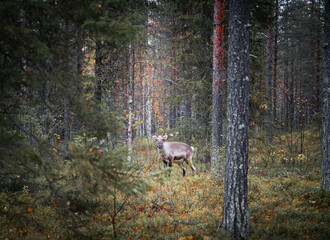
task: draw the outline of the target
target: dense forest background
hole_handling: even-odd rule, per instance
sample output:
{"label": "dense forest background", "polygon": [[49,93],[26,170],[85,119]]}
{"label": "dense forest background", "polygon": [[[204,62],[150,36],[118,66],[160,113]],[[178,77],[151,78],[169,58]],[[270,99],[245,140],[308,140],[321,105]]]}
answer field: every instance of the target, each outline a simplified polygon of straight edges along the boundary
{"label": "dense forest background", "polygon": [[[228,239],[232,236],[255,239],[326,239],[330,236],[329,99],[329,0],[256,0],[249,3],[247,23],[234,28],[235,4],[240,1],[207,0],[203,1],[187,0],[132,1],[128,0],[38,0],[12,1],[0,2],[0,79],[0,130],[0,235],[2,239]],[[245,66],[248,81],[243,81],[241,87],[246,93],[246,109],[239,113],[249,126],[238,124],[238,141],[246,144],[246,148],[233,150],[232,116],[236,116],[232,101],[236,89],[232,83],[238,76],[234,70],[235,30],[244,27],[248,41],[242,47],[247,50],[240,60]],[[248,223],[243,230],[229,230],[223,216],[229,208],[227,189],[229,170],[236,150],[244,153],[246,173],[232,176],[232,181],[248,186],[237,195],[246,197],[246,213],[241,213]],[[184,142],[194,147],[193,162],[197,169],[196,177],[188,168],[187,176],[183,178],[181,169],[176,166],[164,169],[151,136],[169,134],[169,141]]]}

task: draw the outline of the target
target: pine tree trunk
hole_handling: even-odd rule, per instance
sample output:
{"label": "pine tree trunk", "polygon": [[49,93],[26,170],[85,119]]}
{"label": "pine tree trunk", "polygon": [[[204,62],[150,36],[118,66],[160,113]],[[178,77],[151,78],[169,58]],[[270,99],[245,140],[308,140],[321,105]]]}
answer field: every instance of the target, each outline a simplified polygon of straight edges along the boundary
{"label": "pine tree trunk", "polygon": [[225,176],[224,195],[222,229],[236,237],[247,239],[248,225],[248,194],[247,183],[248,161],[248,109],[249,61],[249,29],[250,7],[250,2],[242,0],[231,0],[229,8],[229,18],[228,75],[227,80],[228,84],[227,111],[227,126],[226,157]]}
{"label": "pine tree trunk", "polygon": [[[310,43],[310,61],[309,65],[310,69],[310,75],[309,88],[310,92],[308,102],[308,116],[307,121],[310,125],[312,118],[312,116],[314,112],[314,105],[313,101],[314,91],[313,89],[314,85],[314,44],[313,29],[310,29],[311,38]],[[311,3],[311,16],[313,22],[314,20],[314,1],[312,0]]]}
{"label": "pine tree trunk", "polygon": [[322,88],[323,92],[322,118],[322,165],[321,184],[323,188],[329,191],[330,189],[330,137],[329,133],[330,125],[330,113],[329,109],[330,99],[330,66],[330,5],[329,0],[325,0],[325,30],[324,53],[324,69],[323,84]]}
{"label": "pine tree trunk", "polygon": [[[272,132],[271,134],[272,122],[271,118],[272,112],[272,61],[272,25],[270,24],[268,25],[267,36],[267,52],[266,73],[266,80],[265,84],[266,92],[266,101],[267,101],[266,105],[266,109],[265,126],[266,138],[269,143],[273,142],[272,141]],[[272,17],[270,12],[268,17]]]}
{"label": "pine tree trunk", "polygon": [[134,72],[134,51],[130,45],[129,48],[129,52],[128,56],[129,58],[129,62],[128,81],[129,79],[128,86],[128,134],[127,144],[128,146],[128,153],[127,164],[131,164],[132,158],[132,151],[133,131],[132,125],[133,105],[133,97],[134,99],[133,92]]}
{"label": "pine tree trunk", "polygon": [[278,51],[278,17],[279,13],[278,4],[278,0],[276,0],[275,5],[275,22],[274,41],[274,67],[273,86],[273,120],[274,124],[276,124],[277,118],[277,69]]}
{"label": "pine tree trunk", "polygon": [[[170,114],[169,125],[171,129],[175,128],[176,124],[177,109],[176,105],[177,104],[172,101],[171,103]],[[171,70],[172,78],[173,82],[176,82],[176,71],[174,67],[173,66]],[[172,53],[172,59],[173,63],[175,61],[176,53],[175,49],[173,46]],[[172,33],[172,38],[175,39],[176,35],[175,36],[175,32]],[[176,94],[176,89],[174,89],[174,97]],[[170,83],[170,87],[172,88],[173,87],[172,85],[174,84]],[[173,21],[173,25],[176,25],[175,21]]]}
{"label": "pine tree trunk", "polygon": [[152,68],[147,65],[148,70],[147,73],[147,77],[146,81],[147,85],[146,108],[146,133],[148,138],[151,139],[152,129],[152,100],[151,96],[152,86]]}
{"label": "pine tree trunk", "polygon": [[[321,106],[320,105],[320,97],[321,79],[320,73],[321,63],[321,46],[320,48],[321,43],[320,38],[317,38],[316,55],[316,106],[315,106],[317,114],[318,113],[320,113]],[[320,8],[318,8],[317,13],[318,21],[322,22],[321,21],[321,12]]]}
{"label": "pine tree trunk", "polygon": [[145,123],[145,104],[144,104],[145,84],[143,82],[143,78],[145,66],[140,63],[140,87],[141,91],[140,100],[140,118],[142,122],[143,123],[139,125],[140,127],[140,135],[141,137],[145,135],[145,127],[144,129]]}
{"label": "pine tree trunk", "polygon": [[321,85],[320,68],[321,53],[320,44],[320,39],[317,39],[317,49],[316,70],[316,104],[315,108],[317,114],[318,113],[320,112],[320,89]]}
{"label": "pine tree trunk", "polygon": [[224,18],[224,2],[221,0],[215,0],[214,5],[214,18],[213,49],[213,72],[212,95],[212,138],[211,161],[211,170],[220,175],[222,171],[218,168],[223,168],[220,157],[219,149],[222,145],[222,127],[223,123],[222,114],[222,96],[224,76],[223,71],[224,35],[224,25],[222,22]]}
{"label": "pine tree trunk", "polygon": [[303,123],[302,114],[303,116],[302,112],[303,110],[302,106],[303,108],[302,93],[302,81],[300,77],[299,79],[299,96],[298,105],[299,103],[298,108],[298,116],[299,128],[302,129]]}
{"label": "pine tree trunk", "polygon": [[289,62],[288,58],[285,63],[284,81],[283,102],[283,129],[285,133],[288,130],[289,116],[289,78],[289,65],[288,60]]}
{"label": "pine tree trunk", "polygon": [[95,94],[95,100],[99,102],[101,101],[102,97],[102,89],[101,72],[101,42],[99,41],[96,42],[95,59],[95,76],[97,79]]}
{"label": "pine tree trunk", "polygon": [[[67,96],[65,96],[63,100],[63,105],[64,111],[63,115],[64,133],[64,143],[65,149],[68,153],[69,146],[70,132],[70,127],[69,104],[69,100]],[[69,68],[69,43],[68,34],[66,37],[66,49],[67,53],[65,56],[66,59],[65,63],[68,70]],[[68,23],[66,22],[65,24],[66,28],[65,28],[68,33]],[[69,81],[71,80],[67,79],[66,80],[68,84],[68,88],[70,86]]]}
{"label": "pine tree trunk", "polygon": [[[79,81],[82,74],[82,65],[83,53],[82,48],[80,42],[77,44],[77,48],[76,65],[76,75],[75,80],[77,81],[75,85],[79,86],[78,80]],[[73,126],[73,130],[75,134],[77,134],[81,126],[80,125],[79,119],[75,117],[74,119]],[[79,87],[75,90],[79,93],[81,93],[83,88]],[[79,40],[81,35],[79,30],[77,30],[77,36]]]}
{"label": "pine tree trunk", "polygon": [[289,96],[289,113],[290,131],[294,130],[293,129],[294,121],[294,86],[294,54],[292,54],[291,64],[290,69],[291,67],[290,79]]}

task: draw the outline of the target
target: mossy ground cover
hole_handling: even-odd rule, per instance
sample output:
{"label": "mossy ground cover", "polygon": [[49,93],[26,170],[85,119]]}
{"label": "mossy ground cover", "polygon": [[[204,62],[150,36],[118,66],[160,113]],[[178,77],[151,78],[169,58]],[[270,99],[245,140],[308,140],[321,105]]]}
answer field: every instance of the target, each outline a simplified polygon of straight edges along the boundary
{"label": "mossy ground cover", "polygon": [[[145,184],[133,195],[118,191],[111,191],[111,193],[98,194],[96,204],[92,207],[93,211],[79,217],[85,221],[89,227],[79,226],[79,230],[89,232],[93,239],[172,239],[231,239],[221,234],[221,224],[223,197],[223,181],[217,176],[213,176],[207,171],[198,171],[205,168],[204,163],[199,163],[197,158],[193,159],[197,168],[197,175],[193,177],[191,169],[187,169],[187,176],[183,178],[181,169],[176,166],[163,170],[162,164],[158,162],[155,146],[142,139],[135,141],[133,162],[136,166],[134,171],[138,172],[137,178],[144,180]],[[299,151],[300,143],[300,132],[289,136],[283,135],[275,139],[271,145],[258,141],[250,141],[249,170],[248,176],[250,221],[249,239],[329,239],[330,233],[330,194],[323,191],[320,187],[321,160],[319,150],[320,137],[313,128],[304,132],[304,141],[303,152]],[[20,192],[18,196],[11,196],[9,192],[1,192],[1,235],[3,239],[64,239],[72,236],[68,231],[60,214],[60,206],[45,197],[49,192],[42,192],[30,191],[27,187]],[[74,179],[72,166],[65,164],[60,174],[70,174]],[[74,207],[75,201],[67,201],[67,207]],[[76,187],[83,188],[82,184]],[[137,180],[132,177],[130,181]],[[21,202],[14,202],[10,199]],[[40,184],[44,184],[41,179]]]}

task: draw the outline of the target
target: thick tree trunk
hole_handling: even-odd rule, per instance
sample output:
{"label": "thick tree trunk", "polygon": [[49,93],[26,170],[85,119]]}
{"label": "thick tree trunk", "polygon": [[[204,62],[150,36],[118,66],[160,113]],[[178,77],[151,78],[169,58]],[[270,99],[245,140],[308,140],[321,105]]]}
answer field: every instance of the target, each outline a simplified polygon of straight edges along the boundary
{"label": "thick tree trunk", "polygon": [[224,45],[224,26],[223,22],[224,16],[224,1],[220,0],[215,0],[214,5],[214,18],[213,49],[213,72],[212,95],[212,138],[211,161],[211,170],[218,174],[222,174],[220,168],[224,168],[222,167],[219,150],[222,145],[222,127],[223,123],[222,114],[222,96],[224,76],[223,69]]}
{"label": "thick tree trunk", "polygon": [[325,30],[324,53],[324,69],[323,84],[322,88],[323,92],[322,118],[322,167],[321,184],[323,188],[329,191],[330,189],[330,137],[329,133],[330,125],[330,113],[329,109],[330,99],[330,56],[330,5],[329,0],[325,0]]}
{"label": "thick tree trunk", "polygon": [[227,111],[227,129],[226,152],[225,181],[222,226],[225,231],[231,233],[234,237],[247,238],[248,226],[248,194],[247,183],[248,161],[248,110],[249,60],[249,30],[250,8],[250,1],[238,0],[231,0],[229,8],[229,19],[228,74],[227,80],[228,84]]}

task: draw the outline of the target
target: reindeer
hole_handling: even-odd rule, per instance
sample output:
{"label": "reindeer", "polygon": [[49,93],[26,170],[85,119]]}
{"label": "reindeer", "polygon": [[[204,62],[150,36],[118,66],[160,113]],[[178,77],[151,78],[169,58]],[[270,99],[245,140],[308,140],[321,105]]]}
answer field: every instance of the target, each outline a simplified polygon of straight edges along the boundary
{"label": "reindeer", "polygon": [[192,159],[194,148],[184,143],[180,142],[164,142],[168,137],[166,133],[164,136],[160,135],[161,136],[153,136],[153,138],[157,143],[158,154],[163,162],[166,169],[167,165],[167,164],[171,167],[172,167],[172,163],[178,164],[181,168],[183,171],[183,175],[184,177],[186,173],[186,169],[183,164],[184,160],[190,166],[193,171],[194,176],[196,173],[196,169],[192,163]]}

